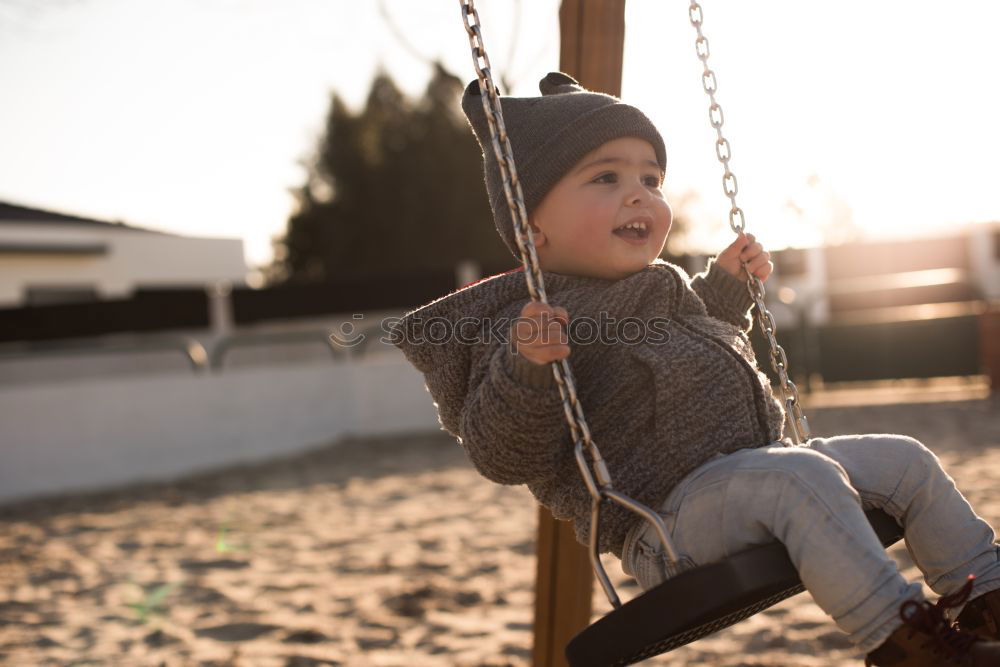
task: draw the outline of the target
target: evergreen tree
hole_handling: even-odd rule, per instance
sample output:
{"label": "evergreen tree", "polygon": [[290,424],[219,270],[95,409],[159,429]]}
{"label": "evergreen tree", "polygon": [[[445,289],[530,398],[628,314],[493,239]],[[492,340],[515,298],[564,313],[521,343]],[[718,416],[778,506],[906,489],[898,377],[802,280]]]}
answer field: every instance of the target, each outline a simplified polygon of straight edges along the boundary
{"label": "evergreen tree", "polygon": [[326,131],[304,185],[295,192],[299,208],[289,221],[270,275],[298,282],[453,269],[460,260],[473,259],[490,270],[512,267],[516,264],[495,232],[483,184],[480,149],[460,108],[462,82],[437,65],[423,97],[415,105],[406,100],[387,74],[379,74],[373,82],[364,109],[355,116],[335,94],[326,121]]}

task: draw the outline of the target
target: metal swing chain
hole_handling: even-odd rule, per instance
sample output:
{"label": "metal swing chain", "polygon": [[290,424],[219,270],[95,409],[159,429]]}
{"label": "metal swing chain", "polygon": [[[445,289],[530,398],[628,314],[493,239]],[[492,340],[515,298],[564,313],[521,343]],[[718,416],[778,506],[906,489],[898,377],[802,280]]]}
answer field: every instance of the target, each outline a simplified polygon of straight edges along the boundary
{"label": "metal swing chain", "polygon": [[[732,201],[729,216],[730,227],[737,235],[745,229],[744,212],[736,205],[737,180],[730,168],[731,151],[729,143],[722,134],[724,119],[722,109],[715,97],[717,84],[714,72],[708,67],[709,47],[708,41],[702,32],[703,15],[701,7],[696,0],[692,0],[689,10],[689,17],[698,34],[695,44],[697,56],[703,62],[702,85],[710,100],[709,115],[710,123],[717,133],[716,150],[717,157],[724,169],[722,183],[724,194]],[[775,336],[777,328],[775,322],[764,301],[764,286],[760,279],[748,272],[747,288],[756,306],[757,320],[769,343],[771,364],[780,379],[786,411],[795,442],[800,444],[810,437],[810,431],[807,420],[800,407],[797,388],[788,375],[788,361],[784,350],[777,342]],[[745,271],[747,263],[741,262]]]}
{"label": "metal swing chain", "polygon": [[[492,146],[499,165],[506,198],[515,228],[517,245],[520,252],[529,294],[533,300],[548,304],[547,297],[530,226],[526,224],[527,218],[522,189],[517,174],[512,151],[501,113],[498,92],[492,78],[489,60],[484,47],[479,16],[471,0],[460,0],[464,24],[468,33],[485,113],[490,129]],[[595,461],[600,461],[598,475],[600,484],[610,483],[610,478],[586,424],[577,396],[572,372],[564,359],[554,366],[554,373],[562,396],[567,419],[575,442],[583,441],[587,445]]]}
{"label": "metal swing chain", "polygon": [[[607,467],[587,425],[577,394],[573,374],[566,358],[552,364],[554,376],[559,390],[565,415],[574,444],[574,456],[592,500],[589,555],[592,567],[610,603],[617,609],[621,603],[600,560],[599,543],[600,508],[603,500],[611,500],[642,517],[653,525],[668,557],[677,562],[678,556],[661,517],[651,509],[615,490]],[[459,0],[465,28],[468,34],[475,69],[478,75],[481,98],[490,130],[492,147],[500,169],[506,200],[514,224],[516,240],[523,266],[531,299],[548,304],[544,283],[526,211],[522,189],[515,166],[513,153],[503,121],[498,91],[493,81],[489,59],[485,50],[478,13],[472,0]]]}

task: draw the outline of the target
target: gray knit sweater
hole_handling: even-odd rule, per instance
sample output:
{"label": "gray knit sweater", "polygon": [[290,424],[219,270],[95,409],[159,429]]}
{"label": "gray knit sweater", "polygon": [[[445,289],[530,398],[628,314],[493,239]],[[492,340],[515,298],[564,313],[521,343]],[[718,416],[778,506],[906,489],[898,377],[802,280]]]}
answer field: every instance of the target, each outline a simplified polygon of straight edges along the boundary
{"label": "gray knit sweater", "polygon": [[[758,368],[749,341],[751,299],[744,284],[711,260],[706,271],[691,279],[682,268],[659,259],[644,269],[619,281],[542,272],[549,303],[567,308],[571,324],[579,318],[638,318],[646,323],[658,317],[667,334],[658,342],[599,341],[571,345],[569,360],[587,422],[609,468],[615,488],[656,509],[682,477],[715,454],[766,445],[782,438],[784,411]],[[577,540],[587,543],[591,502],[573,456],[573,446],[551,364],[537,365],[510,351],[509,326],[529,300],[523,271],[496,275],[465,287],[410,312],[392,330],[393,341],[423,374],[443,428],[458,439],[478,472],[501,484],[523,484],[559,519],[574,521]],[[609,502],[602,512],[600,549],[620,557],[623,539],[639,517]]]}

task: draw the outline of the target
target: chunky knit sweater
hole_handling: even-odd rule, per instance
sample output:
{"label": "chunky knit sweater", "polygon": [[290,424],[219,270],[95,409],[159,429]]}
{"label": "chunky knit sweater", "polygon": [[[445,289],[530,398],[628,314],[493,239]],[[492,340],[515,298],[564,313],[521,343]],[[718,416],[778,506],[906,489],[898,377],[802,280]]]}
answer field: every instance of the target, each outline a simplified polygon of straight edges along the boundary
{"label": "chunky knit sweater", "polygon": [[[681,267],[659,260],[625,279],[611,280],[542,272],[549,303],[568,310],[572,331],[577,318],[619,321],[630,316],[646,323],[658,318],[661,337],[649,336],[637,343],[620,339],[575,343],[571,333],[569,362],[574,374],[578,396],[593,437],[606,461],[616,489],[656,509],[683,476],[716,454],[767,445],[782,438],[784,411],[758,367],[748,338],[752,301],[744,284],[711,260],[706,271],[691,279]],[[588,542],[591,502],[573,455],[573,445],[551,364],[537,365],[510,350],[510,325],[530,299],[522,271],[514,271],[480,280],[408,313],[392,329],[393,341],[424,376],[444,430],[456,437],[480,474],[500,484],[523,484],[559,519],[574,521],[577,541]],[[640,517],[611,502],[602,511],[600,550],[620,557],[624,536]]]}

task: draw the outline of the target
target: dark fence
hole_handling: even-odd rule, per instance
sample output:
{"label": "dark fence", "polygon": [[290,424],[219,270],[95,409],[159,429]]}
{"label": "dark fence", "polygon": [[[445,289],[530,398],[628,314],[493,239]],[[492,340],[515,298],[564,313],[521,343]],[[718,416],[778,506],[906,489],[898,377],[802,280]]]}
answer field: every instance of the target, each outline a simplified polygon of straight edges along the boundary
{"label": "dark fence", "polygon": [[[918,320],[844,324],[832,323],[811,328],[779,328],[777,339],[788,357],[791,376],[801,391],[806,389],[805,380],[810,373],[818,373],[825,382],[861,381],[949,376],[976,375],[984,372],[980,315],[966,315]],[[771,367],[768,343],[756,323],[750,337],[760,366],[776,384],[779,379]]]}
{"label": "dark fence", "polygon": [[[787,353],[793,380],[805,391],[803,380],[815,372],[828,382],[966,375],[984,373],[982,330],[979,316],[970,314],[929,319],[846,324],[836,322],[816,327],[780,327],[777,339]],[[130,299],[38,306],[0,310],[0,342],[39,341],[92,337],[106,334],[206,328],[210,326],[208,296],[203,289],[141,289]],[[231,293],[234,321],[240,325],[273,320],[283,320],[387,309],[410,309],[445,295],[457,288],[454,271],[441,271],[412,275],[312,284],[277,286],[261,290],[238,288]],[[770,366],[767,343],[755,324],[751,337],[760,367],[776,382],[777,378]],[[489,267],[484,276],[503,272],[506,267]]]}
{"label": "dark fence", "polygon": [[817,329],[817,340],[820,350],[818,371],[826,382],[900,378],[927,378],[941,376],[973,375],[981,372],[980,365],[978,315],[959,316],[908,321],[842,325],[828,325]]}
{"label": "dark fence", "polygon": [[[99,336],[105,334],[203,328],[210,326],[208,294],[202,289],[143,289],[137,290],[131,298],[0,309],[0,342],[56,340]],[[264,289],[236,288],[231,295],[234,319],[238,325],[265,321],[305,318],[371,310],[413,308],[445,295],[457,288],[454,270],[324,283],[282,285]]]}
{"label": "dark fence", "polygon": [[69,303],[0,310],[0,342],[53,340],[88,337],[125,332],[150,332],[166,330],[201,328],[209,326],[208,296],[203,289],[138,289],[131,298],[80,303]]}
{"label": "dark fence", "polygon": [[236,288],[231,292],[234,322],[242,325],[264,321],[314,317],[341,313],[362,312],[367,310],[406,309],[415,307],[445,295],[456,288],[455,272],[450,270],[410,275],[404,275],[321,283],[289,284],[258,290],[247,288]]}

